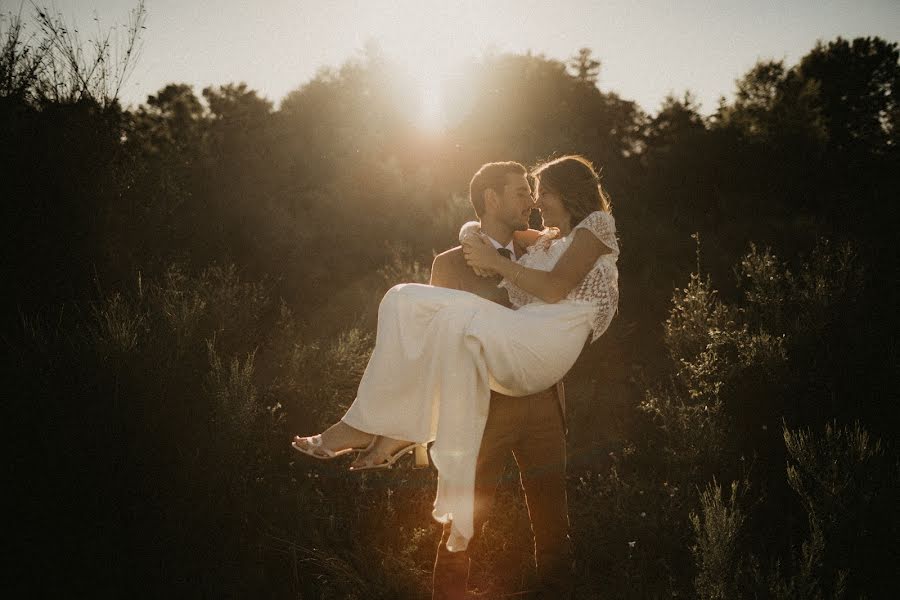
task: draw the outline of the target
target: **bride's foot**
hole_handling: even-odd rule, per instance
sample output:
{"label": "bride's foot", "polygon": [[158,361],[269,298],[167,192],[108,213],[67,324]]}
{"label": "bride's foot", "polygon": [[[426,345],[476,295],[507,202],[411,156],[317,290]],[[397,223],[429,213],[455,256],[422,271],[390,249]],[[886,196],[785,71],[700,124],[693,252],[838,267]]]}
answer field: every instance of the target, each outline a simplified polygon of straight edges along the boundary
{"label": "bride's foot", "polygon": [[321,434],[308,437],[295,436],[292,445],[298,451],[318,459],[331,459],[352,452],[364,451],[370,447],[374,441],[375,436],[352,427],[340,420]]}
{"label": "bride's foot", "polygon": [[376,439],[371,447],[357,457],[351,464],[350,469],[355,471],[360,470],[381,469],[390,468],[400,457],[416,448],[419,444],[418,443],[381,436]]}

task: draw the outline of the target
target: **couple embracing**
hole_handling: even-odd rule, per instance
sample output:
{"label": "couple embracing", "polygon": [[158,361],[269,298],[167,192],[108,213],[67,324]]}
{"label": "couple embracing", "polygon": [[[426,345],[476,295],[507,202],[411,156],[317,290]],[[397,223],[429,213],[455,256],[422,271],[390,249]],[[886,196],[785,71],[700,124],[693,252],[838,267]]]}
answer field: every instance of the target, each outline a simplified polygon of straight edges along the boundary
{"label": "couple embracing", "polygon": [[[470,198],[479,221],[462,226],[459,246],[435,257],[430,285],[400,284],[387,292],[379,308],[375,347],[360,384],[357,397],[341,420],[319,435],[294,438],[294,449],[321,460],[356,453],[351,470],[387,469],[413,449],[422,458],[430,442],[430,456],[439,474],[433,517],[445,525],[434,568],[434,598],[464,598],[468,568],[467,548],[485,521],[509,452],[513,451],[519,468],[535,540],[535,556],[541,592],[564,598],[571,583],[565,479],[564,395],[560,380],[572,366],[589,338],[593,342],[606,330],[618,306],[618,246],[609,201],[590,162],[579,156],[564,156],[533,169],[534,194],[525,168],[516,162],[486,163],[470,183]],[[541,210],[544,230],[528,230],[528,219],[533,207]]]}

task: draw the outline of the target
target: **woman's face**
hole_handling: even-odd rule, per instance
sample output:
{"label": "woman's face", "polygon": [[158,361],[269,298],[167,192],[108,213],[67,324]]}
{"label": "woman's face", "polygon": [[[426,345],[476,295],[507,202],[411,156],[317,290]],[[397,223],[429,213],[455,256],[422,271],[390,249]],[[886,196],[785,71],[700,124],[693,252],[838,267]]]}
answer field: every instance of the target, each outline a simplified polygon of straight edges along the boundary
{"label": "woman's face", "polygon": [[565,207],[559,194],[552,191],[541,185],[540,179],[536,183],[536,202],[535,206],[541,211],[543,223],[545,227],[555,227],[566,230],[569,228],[571,216],[569,212]]}

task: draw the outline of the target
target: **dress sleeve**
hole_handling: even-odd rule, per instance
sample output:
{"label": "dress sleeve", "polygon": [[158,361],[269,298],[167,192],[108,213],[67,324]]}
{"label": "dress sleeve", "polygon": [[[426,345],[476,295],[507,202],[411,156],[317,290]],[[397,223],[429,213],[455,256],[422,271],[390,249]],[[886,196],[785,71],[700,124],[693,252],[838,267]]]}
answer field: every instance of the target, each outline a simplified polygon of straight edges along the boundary
{"label": "dress sleeve", "polygon": [[591,213],[574,228],[577,229],[586,229],[598,238],[604,244],[611,249],[614,255],[619,255],[619,249],[616,237],[615,221],[613,217],[610,213],[603,211],[596,211]]}

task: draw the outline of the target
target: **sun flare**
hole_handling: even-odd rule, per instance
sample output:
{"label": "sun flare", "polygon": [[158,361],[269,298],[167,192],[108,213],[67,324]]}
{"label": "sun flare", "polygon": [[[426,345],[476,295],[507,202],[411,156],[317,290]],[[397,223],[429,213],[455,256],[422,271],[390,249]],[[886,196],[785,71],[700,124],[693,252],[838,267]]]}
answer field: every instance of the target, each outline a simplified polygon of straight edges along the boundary
{"label": "sun flare", "polygon": [[419,127],[429,132],[442,132],[446,127],[446,118],[443,91],[443,82],[441,78],[433,73],[420,78],[418,86],[419,106],[416,122]]}

